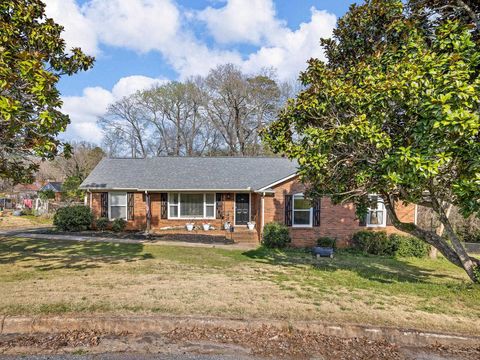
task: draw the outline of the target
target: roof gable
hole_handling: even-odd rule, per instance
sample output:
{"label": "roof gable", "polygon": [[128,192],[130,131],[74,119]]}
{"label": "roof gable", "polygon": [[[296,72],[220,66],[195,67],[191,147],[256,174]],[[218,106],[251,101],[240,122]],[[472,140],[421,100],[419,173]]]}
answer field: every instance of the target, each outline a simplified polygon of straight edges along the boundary
{"label": "roof gable", "polygon": [[144,159],[103,159],[81,185],[83,189],[165,190],[257,190],[297,173],[297,163],[284,158],[266,157],[157,157]]}
{"label": "roof gable", "polygon": [[53,190],[51,191],[57,192],[61,192],[61,188],[62,184],[61,182],[49,182],[43,186],[40,191]]}

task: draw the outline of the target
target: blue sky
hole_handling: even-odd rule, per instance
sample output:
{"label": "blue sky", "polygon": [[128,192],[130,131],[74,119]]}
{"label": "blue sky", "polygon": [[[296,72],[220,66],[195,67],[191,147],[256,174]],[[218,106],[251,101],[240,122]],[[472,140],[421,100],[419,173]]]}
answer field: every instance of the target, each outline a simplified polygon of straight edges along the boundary
{"label": "blue sky", "polygon": [[205,75],[209,69],[219,64],[230,62],[238,66],[247,73],[253,73],[265,67],[274,67],[280,80],[295,79],[309,57],[324,57],[317,40],[321,37],[329,37],[337,19],[345,13],[353,1],[331,0],[118,0],[44,0],[47,5],[47,14],[65,27],[64,37],[68,46],[80,46],[86,52],[97,57],[94,69],[61,80],[59,86],[64,102],[63,110],[70,115],[72,122],[67,131],[62,137],[69,140],[85,140],[100,143],[102,135],[96,124],[96,119],[104,114],[109,103],[138,90],[171,80],[180,80],[196,75]]}

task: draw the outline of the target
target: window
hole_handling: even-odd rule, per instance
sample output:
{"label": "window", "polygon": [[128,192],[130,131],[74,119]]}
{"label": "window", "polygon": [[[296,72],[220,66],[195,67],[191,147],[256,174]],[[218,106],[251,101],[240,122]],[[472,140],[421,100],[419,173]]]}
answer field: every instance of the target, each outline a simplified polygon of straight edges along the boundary
{"label": "window", "polygon": [[211,193],[207,193],[209,194],[205,194],[205,217],[209,218],[213,218],[215,215],[215,194]]}
{"label": "window", "polygon": [[127,219],[127,192],[109,192],[109,217],[111,220],[119,218]]}
{"label": "window", "polygon": [[292,208],[293,214],[293,219],[292,226],[301,227],[311,227],[312,225],[313,214],[313,210],[311,206],[311,202],[307,199],[305,199],[303,194],[297,194],[293,196],[293,204]]}
{"label": "window", "polygon": [[168,217],[171,218],[187,219],[204,218],[215,218],[215,193],[169,193],[169,212]]}
{"label": "window", "polygon": [[370,207],[367,214],[366,225],[370,227],[382,227],[386,226],[386,211],[384,203],[382,199],[376,195],[372,195],[368,198],[377,206]]}
{"label": "window", "polygon": [[179,206],[178,201],[179,203],[179,194],[177,193],[172,193],[174,194],[169,194],[169,217],[176,218],[178,217],[179,212],[178,210]]}

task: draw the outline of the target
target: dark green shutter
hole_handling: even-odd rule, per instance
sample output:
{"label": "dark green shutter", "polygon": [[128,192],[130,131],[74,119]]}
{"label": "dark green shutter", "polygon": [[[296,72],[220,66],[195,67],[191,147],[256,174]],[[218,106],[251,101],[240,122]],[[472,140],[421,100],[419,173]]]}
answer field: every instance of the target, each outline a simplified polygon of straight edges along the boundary
{"label": "dark green shutter", "polygon": [[292,226],[292,215],[293,217],[292,210],[292,199],[293,199],[292,195],[285,195],[284,200],[285,198],[285,225],[288,226]]}
{"label": "dark green shutter", "polygon": [[167,219],[168,217],[168,193],[161,193],[160,196],[160,200],[161,204],[160,205],[161,219]]}
{"label": "dark green shutter", "polygon": [[366,214],[360,218],[359,221],[359,226],[365,227],[366,225],[367,216]]}
{"label": "dark green shutter", "polygon": [[134,220],[134,193],[130,193],[127,193],[127,220]]}
{"label": "dark green shutter", "polygon": [[100,217],[103,217],[108,218],[108,193],[106,192],[102,192],[101,195],[100,204],[101,206]]}
{"label": "dark green shutter", "polygon": [[225,194],[221,193],[216,193],[216,219],[224,219],[224,202]]}
{"label": "dark green shutter", "polygon": [[313,226],[318,227],[320,226],[321,218],[321,199],[316,199],[314,200],[313,215]]}

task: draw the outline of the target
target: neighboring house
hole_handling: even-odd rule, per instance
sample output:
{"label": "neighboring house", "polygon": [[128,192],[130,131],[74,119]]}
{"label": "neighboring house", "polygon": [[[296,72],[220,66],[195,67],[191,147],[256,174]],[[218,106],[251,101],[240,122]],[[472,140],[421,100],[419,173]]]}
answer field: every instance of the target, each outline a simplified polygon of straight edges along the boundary
{"label": "neighboring house", "polygon": [[46,191],[50,190],[54,192],[55,196],[55,201],[61,201],[61,197],[62,182],[57,182],[49,181],[39,190],[42,191]]}
{"label": "neighboring house", "polygon": [[[363,223],[356,218],[353,204],[333,205],[328,197],[312,202],[303,197],[305,186],[298,180],[296,163],[284,158],[262,157],[159,157],[146,159],[103,159],[81,185],[81,189],[87,190],[86,200],[96,217],[123,218],[128,222],[127,229],[146,229],[149,223],[152,231],[158,231],[167,227],[184,227],[187,222],[194,222],[200,226],[203,222],[209,222],[218,229],[223,229],[225,222],[230,222],[237,229],[246,229],[247,222],[255,222],[255,234],[259,240],[265,223],[276,222],[286,224],[290,229],[293,246],[312,246],[320,235],[336,237],[340,246],[345,246],[355,232],[364,229],[396,231],[388,222],[385,208],[380,198],[376,208],[371,210]],[[415,222],[415,205],[405,206],[398,204],[398,214],[402,221]]]}
{"label": "neighboring house", "polygon": [[13,200],[18,206],[26,207],[31,209],[33,207],[34,201],[38,196],[38,192],[41,188],[41,184],[39,182],[35,182],[31,184],[18,184],[14,186],[9,198]]}

